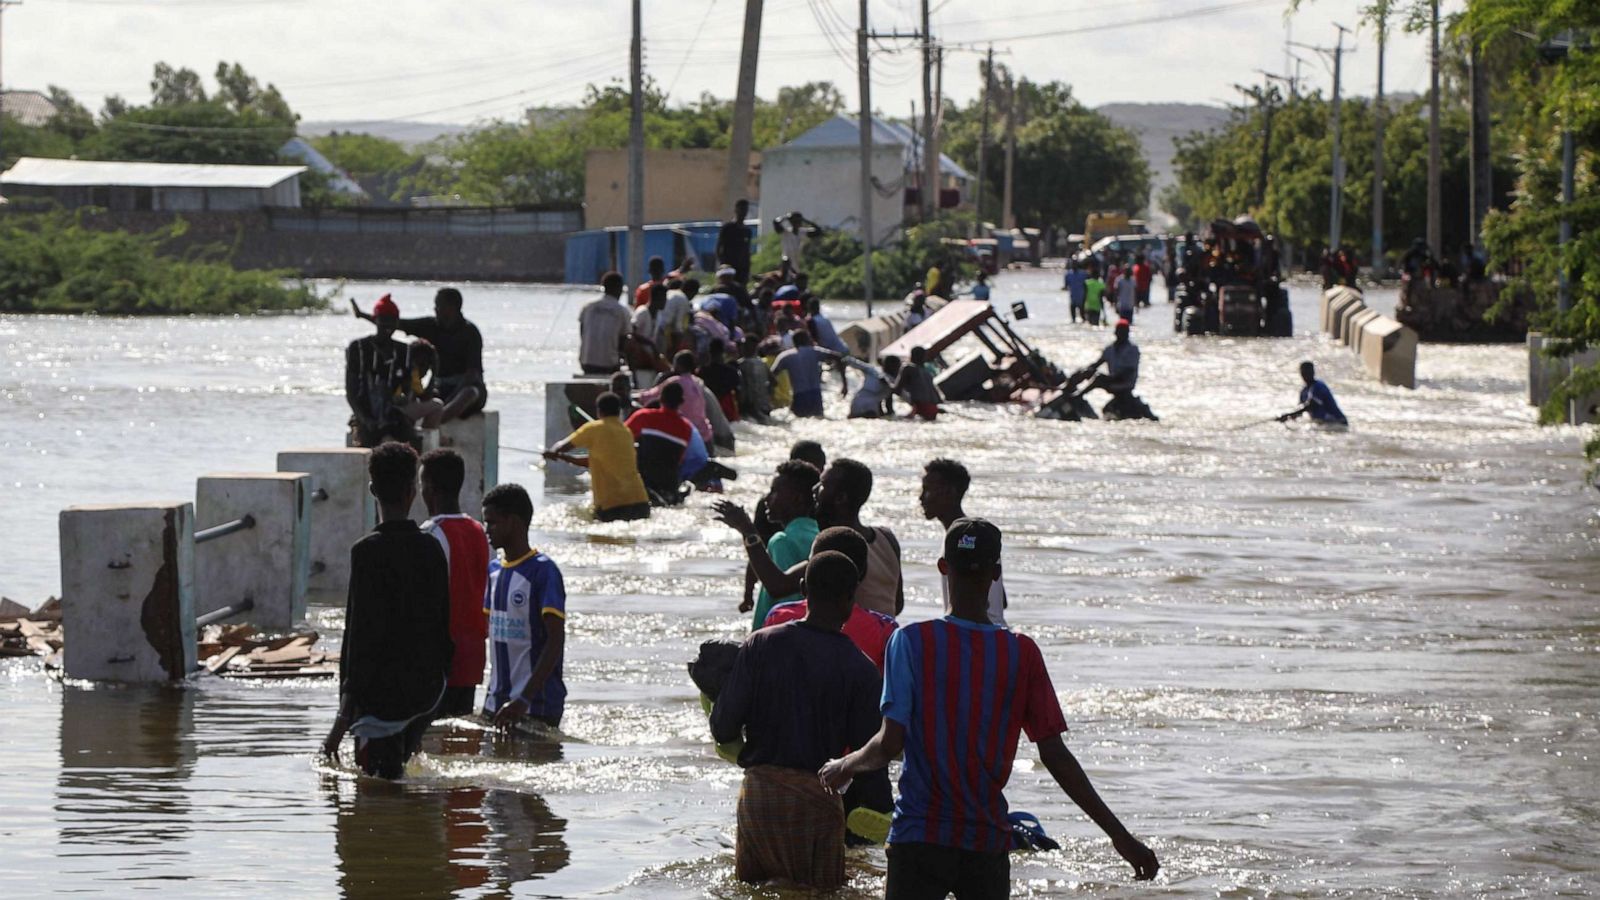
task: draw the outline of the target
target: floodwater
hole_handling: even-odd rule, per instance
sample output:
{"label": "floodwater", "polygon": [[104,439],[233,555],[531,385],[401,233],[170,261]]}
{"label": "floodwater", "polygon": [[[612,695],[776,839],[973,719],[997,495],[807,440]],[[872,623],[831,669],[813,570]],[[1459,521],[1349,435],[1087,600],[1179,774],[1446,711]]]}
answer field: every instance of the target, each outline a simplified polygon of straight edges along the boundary
{"label": "floodwater", "polygon": [[[1281,340],[1174,339],[1162,304],[1135,323],[1145,362],[1140,388],[1161,423],[1032,421],[1012,409],[957,404],[937,423],[845,422],[836,397],[827,422],[742,429],[732,498],[751,504],[790,443],[803,435],[873,466],[878,482],[864,519],[893,527],[906,547],[907,620],[937,616],[936,527],[921,519],[915,500],[921,464],[936,455],[962,459],[977,477],[967,507],[1004,527],[1011,623],[1039,640],[1071,726],[1069,742],[1114,810],[1159,853],[1165,868],[1155,885],[1134,885],[1127,868],[1024,748],[1008,792],[1013,807],[1037,813],[1064,849],[1013,858],[1017,896],[1576,896],[1600,893],[1599,621],[1592,595],[1600,576],[1596,494],[1584,485],[1577,430],[1538,428],[1524,400],[1526,361],[1520,347],[1423,347],[1416,391],[1375,385],[1348,352],[1314,333],[1315,290],[1296,288],[1297,337]],[[31,659],[0,663],[0,897],[88,894],[210,897],[247,891],[269,897],[539,896],[769,897],[732,879],[733,811],[739,772],[715,757],[684,666],[702,639],[740,633],[738,541],[710,519],[705,496],[642,524],[594,524],[580,489],[544,485],[530,458],[506,449],[501,474],[536,490],[536,540],[564,569],[570,594],[565,741],[498,740],[463,723],[440,731],[403,785],[378,785],[317,763],[313,754],[335,708],[333,684],[197,682],[179,689],[122,689],[52,681]],[[194,477],[209,471],[271,470],[277,449],[341,442],[341,346],[364,329],[346,315],[228,319],[0,318],[0,592],[34,606],[57,589],[56,511],[71,504],[192,497]],[[555,287],[469,286],[467,313],[483,327],[491,389],[507,448],[542,444],[542,381],[571,372],[580,292]],[[1054,273],[1004,274],[995,300],[1027,299],[1034,314],[1018,330],[1065,367],[1088,360],[1109,336],[1065,324]],[[1300,359],[1314,359],[1355,424],[1346,435],[1251,423],[1293,405]],[[848,897],[881,894],[883,855],[853,854]],[[408,314],[427,308],[431,285],[346,285],[365,302],[391,290]],[[313,624],[336,638],[341,612],[317,608]]]}

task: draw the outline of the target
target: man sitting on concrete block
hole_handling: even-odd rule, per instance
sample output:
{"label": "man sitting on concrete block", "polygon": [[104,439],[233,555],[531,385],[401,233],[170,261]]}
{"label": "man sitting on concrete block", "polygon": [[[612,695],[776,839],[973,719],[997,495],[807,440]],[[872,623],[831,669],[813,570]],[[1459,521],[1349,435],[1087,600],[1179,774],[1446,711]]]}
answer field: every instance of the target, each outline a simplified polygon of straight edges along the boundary
{"label": "man sitting on concrete block", "polygon": [[356,737],[356,763],[366,774],[393,780],[402,776],[406,761],[416,752],[445,691],[453,653],[450,631],[450,594],[447,564],[439,542],[421,531],[408,515],[417,493],[418,457],[405,443],[385,442],[373,450],[369,462],[370,489],[380,505],[378,527],[352,547],[351,574],[340,663],[340,703],[337,717],[323,744],[324,755],[337,762],[339,745],[347,731]]}

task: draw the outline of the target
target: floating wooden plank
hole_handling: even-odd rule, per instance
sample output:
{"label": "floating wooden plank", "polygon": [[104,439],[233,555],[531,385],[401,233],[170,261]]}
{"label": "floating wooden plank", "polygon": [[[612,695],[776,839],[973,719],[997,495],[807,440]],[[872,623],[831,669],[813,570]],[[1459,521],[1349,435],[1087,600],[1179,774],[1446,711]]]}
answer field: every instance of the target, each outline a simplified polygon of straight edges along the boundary
{"label": "floating wooden plank", "polygon": [[214,674],[224,667],[241,652],[241,648],[237,646],[224,648],[220,653],[210,657],[206,665],[206,670]]}

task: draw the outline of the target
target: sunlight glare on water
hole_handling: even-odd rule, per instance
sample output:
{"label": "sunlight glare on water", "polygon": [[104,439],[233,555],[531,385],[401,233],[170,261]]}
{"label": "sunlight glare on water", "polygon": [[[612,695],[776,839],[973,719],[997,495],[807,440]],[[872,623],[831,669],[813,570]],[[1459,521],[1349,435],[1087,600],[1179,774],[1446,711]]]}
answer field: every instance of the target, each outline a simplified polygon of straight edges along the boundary
{"label": "sunlight glare on water", "polygon": [[[915,502],[922,463],[938,455],[961,459],[976,477],[967,508],[1004,528],[1010,623],[1041,642],[1079,756],[1113,809],[1162,856],[1158,885],[1142,886],[1024,748],[1007,793],[1013,807],[1037,813],[1063,849],[1013,858],[1014,896],[1580,896],[1600,890],[1592,833],[1600,823],[1599,680],[1595,494],[1585,487],[1577,429],[1537,427],[1524,398],[1526,357],[1520,346],[1423,346],[1416,391],[1377,385],[1348,351],[1315,334],[1315,290],[1296,287],[1294,339],[1178,339],[1160,302],[1134,323],[1145,358],[1139,390],[1163,421],[1073,424],[1033,420],[1020,409],[953,404],[937,424],[841,421],[843,402],[830,395],[829,421],[764,429],[742,424],[729,498],[749,506],[799,436],[872,465],[877,482],[864,519],[893,528],[905,547],[909,622],[938,615],[937,532]],[[8,778],[0,794],[0,896],[151,891],[198,898],[246,889],[284,896],[785,896],[732,878],[733,809],[740,773],[716,758],[685,665],[701,641],[745,632],[737,606],[743,557],[732,532],[711,520],[707,496],[641,523],[594,523],[581,485],[549,485],[527,455],[503,449],[500,476],[536,492],[535,542],[562,566],[569,592],[568,709],[560,740],[502,739],[465,720],[438,728],[400,786],[376,784],[313,758],[336,703],[332,683],[197,683],[180,688],[122,688],[50,681],[30,659],[0,662]],[[193,497],[194,477],[210,471],[272,470],[277,449],[342,443],[342,346],[365,330],[345,314],[210,319],[1,318],[1,593],[34,606],[59,588],[55,517],[67,505]],[[483,328],[490,388],[506,448],[543,445],[543,381],[570,373],[583,289],[477,284],[466,289],[468,315]],[[1033,314],[1017,330],[1065,368],[1091,360],[1110,334],[1068,325],[1054,273],[1020,272],[997,279],[996,301],[1027,300]],[[1346,435],[1253,422],[1294,405],[1299,360],[1313,359],[1355,425]],[[407,315],[426,311],[434,285],[349,284],[363,303],[391,291]],[[846,897],[881,894],[883,854],[852,853]],[[312,625],[336,641],[343,610],[317,608]],[[860,315],[858,304],[836,304],[836,321]]]}

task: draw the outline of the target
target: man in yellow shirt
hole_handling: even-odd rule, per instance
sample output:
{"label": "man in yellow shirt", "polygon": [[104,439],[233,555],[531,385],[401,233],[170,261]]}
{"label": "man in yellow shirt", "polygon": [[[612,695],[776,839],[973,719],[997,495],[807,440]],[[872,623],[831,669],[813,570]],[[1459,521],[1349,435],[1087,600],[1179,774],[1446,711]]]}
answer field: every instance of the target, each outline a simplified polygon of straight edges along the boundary
{"label": "man in yellow shirt", "polygon": [[[600,395],[596,404],[598,418],[585,424],[543,454],[546,459],[559,460],[589,469],[595,517],[602,522],[644,519],[650,516],[649,498],[637,467],[633,434],[620,418],[621,400],[618,395],[608,392]],[[571,455],[572,449],[586,449],[587,457]]]}

